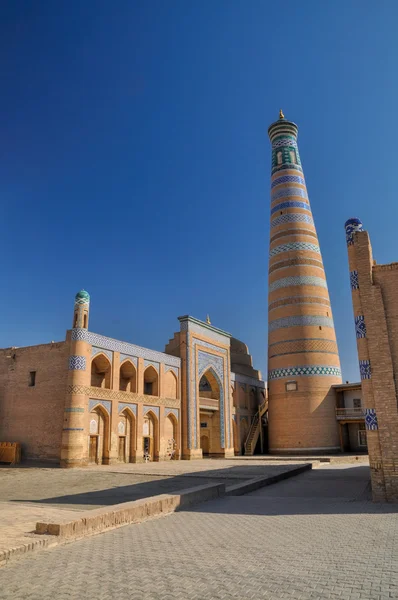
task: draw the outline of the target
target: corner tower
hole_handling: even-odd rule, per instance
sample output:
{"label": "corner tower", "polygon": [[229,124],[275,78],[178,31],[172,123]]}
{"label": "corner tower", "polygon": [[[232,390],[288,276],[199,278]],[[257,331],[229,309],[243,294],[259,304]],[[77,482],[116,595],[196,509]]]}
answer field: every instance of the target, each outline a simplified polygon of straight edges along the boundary
{"label": "corner tower", "polygon": [[309,201],[297,143],[298,128],[296,124],[287,120],[281,110],[279,120],[270,126],[268,132],[272,147],[270,252],[269,257],[268,377],[269,395],[269,448],[271,453],[322,452],[326,453],[340,450],[335,412],[335,396],[331,385],[341,383],[340,365],[326,278],[316,231]]}

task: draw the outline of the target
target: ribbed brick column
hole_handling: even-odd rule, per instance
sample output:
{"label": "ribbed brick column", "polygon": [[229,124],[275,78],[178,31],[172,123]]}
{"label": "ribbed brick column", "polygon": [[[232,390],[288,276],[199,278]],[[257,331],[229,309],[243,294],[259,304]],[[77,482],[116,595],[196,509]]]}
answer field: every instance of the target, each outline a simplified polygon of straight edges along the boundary
{"label": "ribbed brick column", "polygon": [[269,396],[269,448],[272,453],[321,452],[331,452],[339,450],[338,428],[335,413],[335,395],[331,385],[341,383],[340,365],[328,290],[319,244],[310,206],[297,144],[298,126],[292,122],[286,120],[281,111],[279,120],[271,125],[268,131],[272,146],[270,254],[269,259],[269,345],[268,374]]}

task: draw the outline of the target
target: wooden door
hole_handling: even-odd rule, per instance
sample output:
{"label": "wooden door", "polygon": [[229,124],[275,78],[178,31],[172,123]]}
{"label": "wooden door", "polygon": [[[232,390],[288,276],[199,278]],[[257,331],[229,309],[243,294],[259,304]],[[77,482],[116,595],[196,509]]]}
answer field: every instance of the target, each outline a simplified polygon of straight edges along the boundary
{"label": "wooden door", "polygon": [[97,461],[97,454],[98,440],[98,436],[90,436],[89,455],[89,462],[92,463],[96,463]]}
{"label": "wooden door", "polygon": [[126,450],[126,438],[121,436],[119,439],[118,459],[121,462],[125,462]]}

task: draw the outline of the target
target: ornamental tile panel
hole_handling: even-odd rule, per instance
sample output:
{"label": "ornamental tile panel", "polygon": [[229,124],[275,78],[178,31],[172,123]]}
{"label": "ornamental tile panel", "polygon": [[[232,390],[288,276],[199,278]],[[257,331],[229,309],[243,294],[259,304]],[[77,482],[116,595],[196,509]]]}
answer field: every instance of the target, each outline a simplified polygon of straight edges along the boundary
{"label": "ornamental tile panel", "polygon": [[134,402],[134,403],[147,404],[150,398],[153,398],[154,404],[180,407],[180,400],[163,397],[145,395],[141,395],[133,393],[116,390],[112,390],[101,388],[78,385],[67,385],[67,394],[72,395],[84,395],[89,396],[92,398],[115,400],[129,403]]}
{"label": "ornamental tile panel", "polygon": [[359,231],[363,231],[363,226],[362,222],[358,219],[356,218],[352,218],[354,219],[350,219],[345,223],[346,239],[347,245],[352,245],[354,242],[354,233]]}
{"label": "ornamental tile panel", "polygon": [[282,138],[277,140],[272,143],[272,149],[275,149],[280,147],[289,146],[297,148],[297,143],[295,139],[290,137],[284,137]]}
{"label": "ornamental tile panel", "polygon": [[305,250],[314,252],[320,254],[320,249],[318,245],[307,242],[289,242],[284,244],[277,246],[270,250],[269,256],[270,258],[281,253],[297,250]]}
{"label": "ornamental tile panel", "polygon": [[167,365],[165,367],[165,373],[171,370],[178,378],[179,370],[177,367],[175,367]]}
{"label": "ornamental tile panel", "polygon": [[357,339],[366,337],[366,326],[365,322],[364,317],[363,315],[359,315],[355,317],[355,327],[356,337]]}
{"label": "ornamental tile panel", "polygon": [[93,346],[92,349],[92,358],[98,354],[101,353],[107,356],[111,363],[112,365],[113,359],[113,352],[108,350],[103,349],[96,347]]}
{"label": "ornamental tile panel", "polygon": [[86,357],[82,356],[75,355],[71,355],[70,357],[69,355],[69,370],[86,370]]}
{"label": "ornamental tile panel", "polygon": [[271,215],[283,209],[290,208],[300,208],[306,210],[311,213],[311,209],[309,204],[301,201],[288,201],[280,203],[272,208],[271,209]]}
{"label": "ornamental tile panel", "polygon": [[352,290],[359,289],[358,276],[358,271],[356,270],[354,270],[350,272],[350,282],[351,288]]}
{"label": "ornamental tile panel", "polygon": [[130,360],[137,368],[138,362],[138,358],[131,355],[125,354],[120,354],[120,364],[126,360]]}
{"label": "ornamental tile panel", "polygon": [[275,219],[271,221],[271,228],[287,223],[302,222],[314,225],[314,221],[312,217],[308,215],[300,213],[293,213],[281,215]]}
{"label": "ornamental tile panel", "polygon": [[71,335],[73,341],[84,341],[103,350],[107,350],[116,351],[125,354],[143,358],[152,361],[166,363],[172,366],[180,367],[181,362],[180,358],[176,357],[160,352],[148,349],[125,342],[106,337],[81,328],[74,328]]}
{"label": "ornamental tile panel", "polygon": [[159,363],[157,362],[152,361],[148,360],[144,360],[144,368],[147,368],[149,366],[153,366],[159,373]]}
{"label": "ornamental tile panel", "polygon": [[118,412],[121,413],[124,409],[128,408],[132,411],[135,416],[137,416],[137,405],[132,403],[123,402],[119,402],[118,405]]}
{"label": "ornamental tile panel", "polygon": [[159,419],[160,412],[160,408],[157,406],[153,406],[147,405],[143,407],[143,413],[144,417],[149,411],[152,411],[157,417]]}
{"label": "ornamental tile panel", "polygon": [[360,374],[361,380],[366,379],[371,379],[371,365],[369,360],[359,360],[359,364]]}
{"label": "ornamental tile panel", "polygon": [[90,411],[96,406],[99,404],[103,406],[107,411],[110,416],[111,412],[111,401],[102,400],[98,399],[89,399],[89,411]]}
{"label": "ornamental tile panel", "polygon": [[321,326],[333,328],[334,326],[333,319],[322,315],[299,315],[297,316],[293,316],[285,317],[277,319],[270,321],[269,326],[269,331],[272,332],[282,328],[302,326]]}
{"label": "ornamental tile panel", "polygon": [[341,377],[341,371],[339,367],[324,365],[306,365],[300,366],[282,368],[270,370],[268,374],[268,379],[270,380],[288,377],[305,376],[326,376]]}
{"label": "ornamental tile panel", "polygon": [[310,275],[312,276],[294,276],[282,278],[277,280],[273,282],[269,285],[269,292],[272,292],[278,289],[286,287],[297,286],[314,286],[321,287],[327,290],[327,284],[325,279]]}
{"label": "ornamental tile panel", "polygon": [[378,430],[378,422],[376,412],[377,411],[373,408],[368,408],[366,409],[365,410],[365,424],[366,430],[368,430],[373,431]]}
{"label": "ornamental tile panel", "polygon": [[297,183],[303,185],[305,185],[305,181],[303,177],[294,175],[285,175],[280,177],[279,177],[272,181],[271,185],[271,189],[279,185],[289,183]]}
{"label": "ornamental tile panel", "polygon": [[165,417],[169,414],[173,414],[176,418],[178,421],[179,417],[179,413],[178,409],[172,408],[165,408],[165,409],[164,413]]}

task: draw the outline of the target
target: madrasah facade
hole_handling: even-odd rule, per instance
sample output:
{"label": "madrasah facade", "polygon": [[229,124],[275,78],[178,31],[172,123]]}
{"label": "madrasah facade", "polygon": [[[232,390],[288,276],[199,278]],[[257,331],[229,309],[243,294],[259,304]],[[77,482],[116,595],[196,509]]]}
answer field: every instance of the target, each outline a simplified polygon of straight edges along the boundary
{"label": "madrasah facade", "polygon": [[342,451],[367,451],[366,415],[362,403],[362,383],[342,384],[339,357],[326,278],[297,143],[298,127],[281,114],[268,130],[272,147],[270,252],[269,259],[268,387],[254,366],[246,345],[210,323],[190,316],[179,317],[179,327],[162,352],[148,349],[91,332],[89,328],[90,296],[84,289],[75,296],[72,326],[62,342],[19,348],[7,348],[0,351],[0,441],[21,442],[24,457],[58,462],[64,467],[84,466],[91,463],[140,462],[144,460],[197,459],[207,456],[223,457],[269,451],[274,454],[327,454]]}

